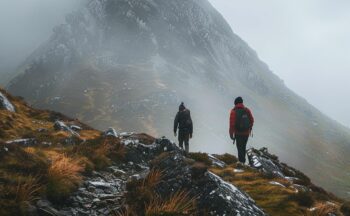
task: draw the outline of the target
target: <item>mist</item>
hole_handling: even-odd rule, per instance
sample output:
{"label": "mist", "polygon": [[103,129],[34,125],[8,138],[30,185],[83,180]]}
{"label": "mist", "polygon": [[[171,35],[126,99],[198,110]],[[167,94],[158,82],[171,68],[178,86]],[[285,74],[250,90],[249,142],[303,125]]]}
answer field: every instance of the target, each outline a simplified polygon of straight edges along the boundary
{"label": "mist", "polygon": [[348,116],[350,92],[349,88],[350,74],[350,63],[347,59],[350,55],[350,31],[348,27],[350,23],[350,15],[347,10],[350,6],[350,2],[345,0],[336,1],[318,0],[304,1],[300,0],[294,1],[284,1],[272,0],[268,1],[250,0],[246,1],[230,0],[210,0],[214,7],[221,13],[231,26],[234,32],[244,39],[252,48],[256,50],[260,58],[267,63],[272,71],[284,80],[285,84],[313,105],[332,118],[346,126],[350,127],[350,114]]}
{"label": "mist", "polygon": [[[256,50],[260,58],[268,64],[272,71],[284,80],[287,86],[309,101],[313,105],[332,118],[349,127],[350,123],[350,116],[346,114],[350,108],[350,103],[346,102],[350,95],[349,91],[345,90],[350,79],[349,71],[350,67],[347,58],[350,53],[350,43],[348,39],[350,35],[350,30],[346,27],[350,20],[350,16],[345,9],[350,7],[349,1],[339,1],[335,4],[327,1],[304,1],[282,2],[275,0],[263,3],[256,0],[242,1],[210,0],[214,7],[219,10],[231,26],[234,31]],[[76,9],[84,1],[80,0],[1,0],[0,5],[0,24],[1,28],[0,41],[0,72],[3,76],[0,81],[0,85],[5,85],[9,78],[8,74],[14,71],[19,64],[46,40],[51,36],[53,27],[64,22],[66,14]]]}
{"label": "mist", "polygon": [[[19,64],[23,62],[28,55],[29,55],[44,42],[48,40],[52,32],[53,27],[59,24],[64,23],[65,15],[73,11],[81,4],[82,0],[2,0],[0,3],[0,24],[1,28],[0,39],[0,75],[13,72]],[[4,85],[8,81],[6,76],[0,80],[0,85]]]}

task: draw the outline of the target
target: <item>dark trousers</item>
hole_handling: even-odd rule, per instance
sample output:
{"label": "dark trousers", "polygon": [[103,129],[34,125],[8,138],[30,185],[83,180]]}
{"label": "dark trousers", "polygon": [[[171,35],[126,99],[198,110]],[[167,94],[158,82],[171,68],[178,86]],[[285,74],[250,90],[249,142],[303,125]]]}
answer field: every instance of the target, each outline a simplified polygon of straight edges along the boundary
{"label": "dark trousers", "polygon": [[183,148],[183,144],[185,144],[185,150],[188,154],[189,150],[189,134],[190,136],[189,132],[188,132],[185,130],[179,130],[179,132],[178,139],[180,148],[184,149]]}
{"label": "dark trousers", "polygon": [[242,136],[236,135],[235,140],[236,138],[236,144],[238,152],[238,158],[241,163],[245,163],[246,159],[246,147],[249,136]]}

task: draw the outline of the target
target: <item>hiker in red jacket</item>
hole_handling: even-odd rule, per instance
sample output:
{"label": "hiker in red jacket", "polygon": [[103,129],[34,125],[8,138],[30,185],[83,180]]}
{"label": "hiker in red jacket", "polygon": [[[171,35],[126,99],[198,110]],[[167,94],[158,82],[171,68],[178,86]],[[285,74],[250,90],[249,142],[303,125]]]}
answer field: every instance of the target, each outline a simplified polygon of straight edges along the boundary
{"label": "hiker in red jacket", "polygon": [[235,142],[236,140],[237,144],[238,156],[240,162],[244,164],[246,160],[245,158],[246,152],[246,146],[248,139],[248,138],[251,133],[254,123],[254,119],[252,114],[250,110],[244,106],[242,97],[237,97],[234,102],[235,106],[231,111],[230,116],[230,121],[229,130],[230,138]]}

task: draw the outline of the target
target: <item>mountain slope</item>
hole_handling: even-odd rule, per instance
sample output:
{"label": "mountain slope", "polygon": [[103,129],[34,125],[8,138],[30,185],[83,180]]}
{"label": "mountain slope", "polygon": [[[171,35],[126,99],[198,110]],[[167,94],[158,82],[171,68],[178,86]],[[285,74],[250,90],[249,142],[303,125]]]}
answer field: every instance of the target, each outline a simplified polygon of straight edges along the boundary
{"label": "mountain slope", "polygon": [[102,133],[87,126],[77,120],[73,120],[58,113],[31,108],[20,99],[13,97],[0,89],[1,96],[8,106],[2,106],[4,102],[0,101],[1,132],[0,141],[0,215],[7,215],[131,215],[268,215],[323,215],[327,213],[342,216],[340,209],[347,209],[347,204],[342,200],[312,184],[304,174],[278,161],[277,157],[268,153],[266,149],[262,150],[251,150],[248,155],[252,167],[239,165],[233,155],[210,155],[203,153],[195,153],[187,154],[165,138],[155,139],[145,134],[121,133],[117,134],[111,129]]}
{"label": "mountain slope", "polygon": [[93,0],[88,2],[84,8],[67,16],[65,24],[55,27],[52,37],[29,57],[20,67],[20,75],[9,83],[7,88],[11,93],[22,96],[35,106],[42,108],[50,108],[78,118],[100,129],[113,126],[120,130],[135,131],[143,131],[157,135],[171,135],[173,118],[180,102],[184,101],[192,111],[195,125],[195,131],[192,149],[216,153],[233,151],[227,136],[228,111],[232,106],[234,96],[242,95],[247,105],[252,109],[257,121],[254,131],[253,145],[266,145],[280,156],[283,160],[309,174],[315,182],[344,197],[348,194],[350,181],[349,170],[350,137],[348,129],[329,119],[301,98],[286,88],[281,80],[270,71],[266,64],[260,61],[257,55],[244,41],[234,34],[222,16],[205,0],[178,0],[174,1],[152,0]]}

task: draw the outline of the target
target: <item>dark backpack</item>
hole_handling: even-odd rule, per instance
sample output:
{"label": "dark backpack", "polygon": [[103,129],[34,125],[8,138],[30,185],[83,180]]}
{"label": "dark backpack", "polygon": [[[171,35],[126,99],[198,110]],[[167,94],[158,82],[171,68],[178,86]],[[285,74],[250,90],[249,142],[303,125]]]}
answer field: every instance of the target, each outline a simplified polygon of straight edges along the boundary
{"label": "dark backpack", "polygon": [[245,132],[251,129],[251,124],[249,116],[247,109],[243,108],[244,109],[236,109],[235,111],[236,115],[236,119],[235,126],[236,131],[241,132]]}

